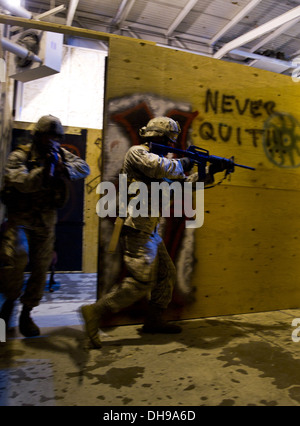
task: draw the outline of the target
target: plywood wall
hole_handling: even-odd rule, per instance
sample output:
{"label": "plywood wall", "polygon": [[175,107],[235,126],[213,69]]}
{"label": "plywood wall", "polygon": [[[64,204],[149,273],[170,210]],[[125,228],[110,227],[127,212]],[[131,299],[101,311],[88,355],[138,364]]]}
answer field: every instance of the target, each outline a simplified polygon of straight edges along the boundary
{"label": "plywood wall", "polygon": [[85,196],[84,219],[85,222],[83,240],[83,272],[88,273],[96,273],[98,269],[98,251],[99,229],[99,218],[96,212],[96,207],[99,196],[96,193],[96,188],[101,179],[101,163],[102,141],[102,130],[94,129],[88,129],[87,137],[86,156],[86,160],[90,167],[91,173],[85,180]]}
{"label": "plywood wall", "polygon": [[300,153],[299,149],[300,133],[300,87],[289,77],[248,67],[146,44],[115,39],[110,42],[106,96],[106,118],[103,149],[104,157],[103,179],[115,179],[125,153],[131,144],[138,143],[138,129],[154,116],[167,115],[179,120],[183,130],[180,142],[183,147],[192,144],[208,149],[211,154],[226,157],[235,156],[236,162],[255,167],[256,172],[237,168],[231,179],[214,188],[205,191],[205,224],[195,231],[181,230],[177,223],[168,230],[177,236],[169,246],[178,270],[178,281],[175,289],[172,315],[176,318],[189,318],[300,307],[300,223],[299,219],[300,195]]}

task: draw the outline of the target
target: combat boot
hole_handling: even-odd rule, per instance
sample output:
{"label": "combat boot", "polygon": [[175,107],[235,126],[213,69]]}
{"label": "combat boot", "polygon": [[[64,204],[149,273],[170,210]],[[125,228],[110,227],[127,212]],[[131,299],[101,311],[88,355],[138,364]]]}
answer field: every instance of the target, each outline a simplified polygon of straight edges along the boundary
{"label": "combat boot", "polygon": [[83,318],[85,325],[85,329],[88,337],[89,337],[91,344],[94,349],[98,349],[102,347],[99,335],[100,319],[99,315],[97,313],[93,304],[90,305],[85,305],[80,308],[80,313]]}
{"label": "combat boot", "polygon": [[23,336],[28,337],[35,337],[41,334],[39,328],[34,322],[30,316],[30,313],[32,309],[24,305],[19,319],[19,329],[20,331]]}
{"label": "combat boot", "polygon": [[163,315],[164,309],[154,303],[150,303],[148,312],[143,325],[142,330],[145,333],[150,333],[154,334],[158,333],[167,334],[177,334],[183,330],[180,326],[167,322],[163,319]]}

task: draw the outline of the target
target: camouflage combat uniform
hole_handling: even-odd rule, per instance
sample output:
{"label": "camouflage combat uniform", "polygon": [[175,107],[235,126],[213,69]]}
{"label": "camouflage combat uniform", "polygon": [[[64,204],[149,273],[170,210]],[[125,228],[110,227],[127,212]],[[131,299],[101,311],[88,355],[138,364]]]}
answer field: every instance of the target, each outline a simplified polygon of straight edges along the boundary
{"label": "camouflage combat uniform", "polygon": [[65,177],[52,177],[46,181],[44,175],[44,159],[40,157],[33,144],[27,145],[25,149],[18,149],[12,152],[8,159],[5,171],[3,199],[6,205],[7,211],[6,229],[2,239],[0,251],[0,264],[1,286],[0,290],[9,301],[18,299],[22,291],[25,267],[30,259],[30,266],[31,274],[20,301],[30,308],[37,307],[43,294],[47,272],[52,259],[55,236],[55,226],[57,218],[57,209],[63,206],[67,198],[67,185],[66,180],[76,180],[86,177],[89,173],[89,167],[86,162],[63,148],[60,148],[60,154],[67,171]]}
{"label": "camouflage combat uniform", "polygon": [[[149,300],[149,304],[142,331],[148,333],[181,333],[181,327],[174,324],[169,324],[163,318],[162,314],[168,306],[171,300],[176,277],[175,267],[168,253],[164,243],[158,232],[159,217],[151,216],[150,211],[146,217],[140,216],[135,217],[130,213],[125,220],[121,236],[124,252],[124,260],[128,273],[127,277],[119,284],[93,304],[82,306],[80,310],[85,324],[86,331],[93,348],[101,348],[101,342],[98,331],[103,317],[112,312],[116,313],[147,296]],[[166,180],[187,180],[185,172],[190,171],[193,163],[187,158],[176,160],[163,157],[150,152],[149,143],[154,142],[165,145],[176,142],[180,129],[179,123],[167,117],[158,117],[149,121],[146,127],[140,128],[140,136],[146,140],[144,144],[131,147],[125,155],[122,172],[127,175],[128,183],[138,182],[146,184],[148,188],[148,195],[152,195],[150,189],[152,182]],[[148,208],[152,202],[148,197]],[[195,173],[195,182],[199,174]]]}
{"label": "camouflage combat uniform", "polygon": [[[161,308],[166,309],[171,300],[176,277],[176,270],[158,230],[159,217],[151,217],[149,212],[147,217],[136,217],[128,216],[125,220],[121,236],[124,253],[124,261],[128,274],[119,286],[113,288],[111,292],[103,296],[96,304],[100,311],[106,308],[113,312],[117,312],[131,305],[145,296],[149,296],[151,301]],[[176,180],[186,180],[181,161],[169,159],[150,153],[148,145],[138,145],[130,148],[125,157],[122,172],[127,175],[128,183],[136,181],[147,184],[149,195],[151,182],[165,179]]]}

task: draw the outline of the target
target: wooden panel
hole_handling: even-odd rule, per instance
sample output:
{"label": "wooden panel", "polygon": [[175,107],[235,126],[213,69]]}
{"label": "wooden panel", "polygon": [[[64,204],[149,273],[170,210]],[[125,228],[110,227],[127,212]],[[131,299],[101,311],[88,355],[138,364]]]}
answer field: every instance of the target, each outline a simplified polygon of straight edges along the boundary
{"label": "wooden panel", "polygon": [[187,53],[114,38],[110,43],[106,97],[107,117],[104,142],[104,161],[110,164],[113,144],[119,143],[119,150],[113,152],[113,168],[104,170],[104,177],[113,177],[130,143],[138,143],[137,134],[139,128],[146,124],[146,119],[156,115],[168,115],[182,120],[183,125],[182,146],[193,144],[208,149],[212,155],[228,157],[234,155],[236,162],[255,167],[255,172],[237,168],[230,180],[220,186],[205,191],[205,221],[203,226],[195,232],[195,243],[191,235],[180,246],[174,258],[178,271],[177,295],[169,314],[174,318],[187,318],[300,307],[300,295],[296,280],[299,275],[298,244],[300,233],[298,217],[300,180],[300,152],[298,147],[300,139],[300,107],[299,102],[300,88],[290,77]]}
{"label": "wooden panel", "polygon": [[255,188],[232,187],[224,186],[205,191],[205,218],[203,227],[197,230],[196,261],[191,286],[196,286],[195,303],[184,309],[181,313],[185,318],[194,318],[200,316],[222,315],[238,313],[300,307],[300,290],[298,284],[298,279],[300,272],[300,255],[299,251],[300,231],[300,223],[298,219],[300,200],[298,191]]}
{"label": "wooden panel", "polygon": [[[193,111],[198,113],[191,126],[191,136],[193,144],[209,149],[212,154],[229,157],[234,154],[237,163],[244,163],[258,168],[255,175],[240,170],[234,176],[232,183],[239,185],[299,189],[299,169],[288,169],[284,171],[269,160],[265,153],[268,134],[275,128],[285,133],[291,144],[286,142],[288,148],[284,160],[284,166],[290,165],[289,152],[293,155],[296,165],[300,165],[300,157],[295,146],[300,137],[299,123],[300,119],[300,105],[298,101],[300,93],[300,86],[293,82],[290,77],[235,64],[145,44],[132,44],[123,40],[110,40],[109,70],[107,96],[110,99],[137,93],[154,93],[164,97],[191,105]],[[274,114],[284,114],[284,118],[281,122]]]}
{"label": "wooden panel", "polygon": [[87,143],[86,160],[90,167],[91,173],[85,180],[85,210],[84,208],[85,216],[84,236],[83,255],[83,272],[88,273],[93,273],[97,272],[98,248],[99,219],[96,213],[96,205],[99,197],[96,193],[96,187],[100,182],[102,138],[102,131],[97,129],[89,129],[87,136]]}

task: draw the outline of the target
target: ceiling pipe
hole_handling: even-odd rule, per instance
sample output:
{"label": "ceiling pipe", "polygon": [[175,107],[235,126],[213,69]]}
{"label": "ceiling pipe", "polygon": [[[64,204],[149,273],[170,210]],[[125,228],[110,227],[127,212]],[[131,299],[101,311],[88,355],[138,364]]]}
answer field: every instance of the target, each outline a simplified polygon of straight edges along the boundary
{"label": "ceiling pipe", "polygon": [[0,0],[0,6],[11,13],[12,15],[27,19],[31,19],[33,17],[32,13],[28,11],[24,8],[22,6],[18,6],[11,4],[9,0]]}
{"label": "ceiling pipe", "polygon": [[21,58],[27,58],[27,59],[35,62],[42,63],[43,61],[36,55],[30,51],[23,47],[17,44],[12,42],[6,38],[2,38],[1,40],[2,48],[16,55]]}

